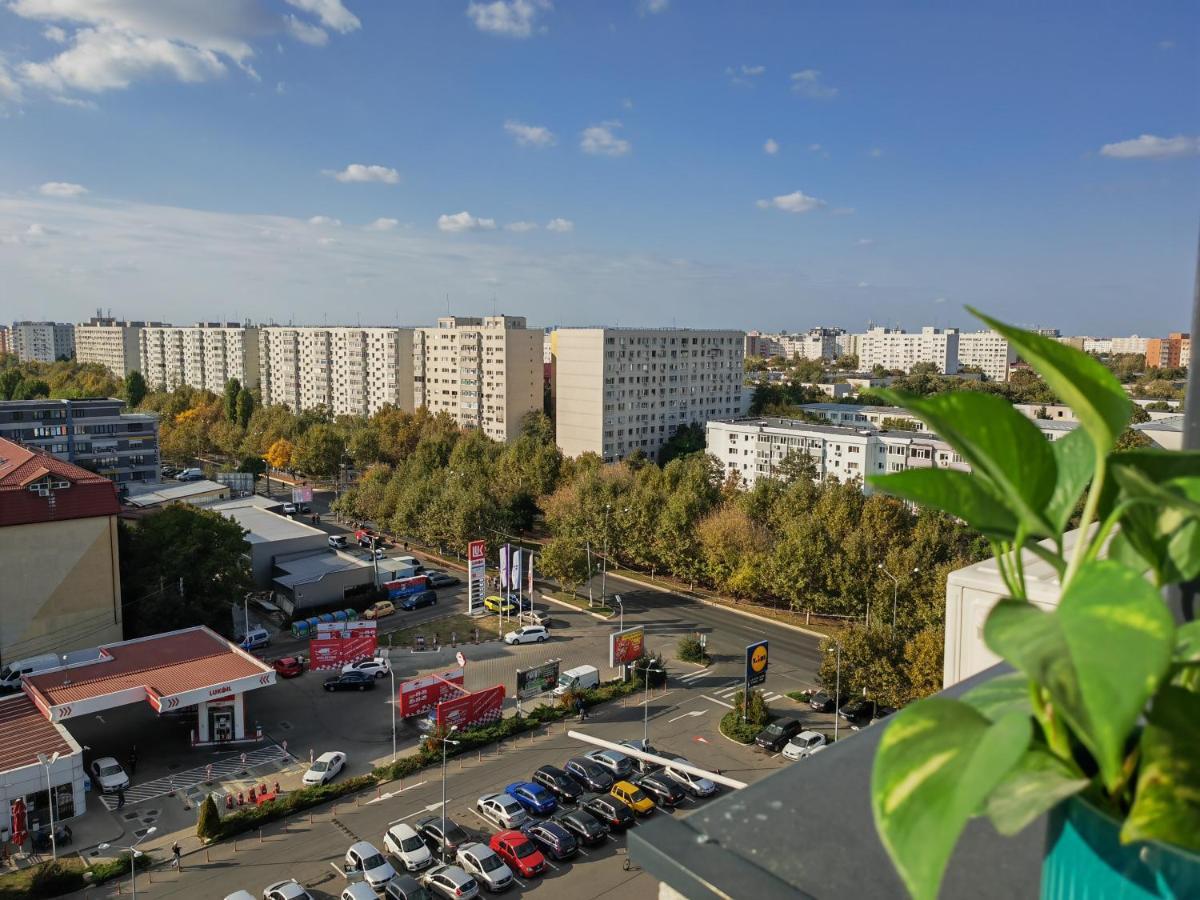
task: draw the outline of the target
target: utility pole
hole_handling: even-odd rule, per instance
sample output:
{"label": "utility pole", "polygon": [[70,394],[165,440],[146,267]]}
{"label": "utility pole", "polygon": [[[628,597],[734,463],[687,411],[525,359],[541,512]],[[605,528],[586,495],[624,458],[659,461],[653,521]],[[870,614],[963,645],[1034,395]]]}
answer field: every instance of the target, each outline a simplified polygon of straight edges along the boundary
{"label": "utility pole", "polygon": [[604,531],[604,537],[602,567],[602,577],[601,604],[604,605],[606,601],[606,582],[608,551],[608,516],[611,509],[611,504],[605,504]]}

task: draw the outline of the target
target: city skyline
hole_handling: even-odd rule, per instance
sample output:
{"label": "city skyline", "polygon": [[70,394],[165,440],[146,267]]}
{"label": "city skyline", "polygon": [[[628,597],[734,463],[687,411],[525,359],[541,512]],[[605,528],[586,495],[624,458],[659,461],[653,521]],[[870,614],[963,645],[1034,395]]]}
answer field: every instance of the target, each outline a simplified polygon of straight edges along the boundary
{"label": "city skyline", "polygon": [[0,9],[0,115],[7,140],[0,153],[0,266],[6,274],[6,318],[83,322],[100,306],[128,319],[384,325],[428,323],[443,315],[519,314],[535,325],[691,326],[790,331],[815,322],[861,332],[869,323],[978,328],[962,307],[970,303],[1017,324],[1060,328],[1064,334],[1161,335],[1186,327],[1196,251],[1196,49],[1186,3],[1081,15],[1043,10],[1034,29],[995,6],[928,10],[803,11],[768,3],[732,15],[722,7],[634,2],[594,10],[540,2],[443,4],[384,9],[353,2],[237,2],[217,11],[117,0],[106,5],[22,0]]}

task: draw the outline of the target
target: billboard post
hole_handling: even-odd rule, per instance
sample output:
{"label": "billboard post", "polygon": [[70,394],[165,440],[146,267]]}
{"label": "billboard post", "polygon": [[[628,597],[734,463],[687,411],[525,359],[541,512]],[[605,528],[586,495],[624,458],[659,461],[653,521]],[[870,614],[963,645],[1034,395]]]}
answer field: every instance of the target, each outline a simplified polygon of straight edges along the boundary
{"label": "billboard post", "polygon": [[483,539],[469,542],[468,551],[468,615],[473,614],[477,603],[482,603],[483,598],[486,594],[486,545]]}
{"label": "billboard post", "polygon": [[765,682],[767,675],[769,658],[768,653],[768,640],[764,640],[745,646],[745,686],[743,696],[743,725],[747,720],[750,688]]}

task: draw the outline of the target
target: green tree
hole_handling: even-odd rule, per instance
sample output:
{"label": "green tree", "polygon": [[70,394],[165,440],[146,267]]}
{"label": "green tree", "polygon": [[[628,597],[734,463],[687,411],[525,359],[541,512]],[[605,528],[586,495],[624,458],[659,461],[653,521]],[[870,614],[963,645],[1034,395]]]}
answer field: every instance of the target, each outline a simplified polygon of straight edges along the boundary
{"label": "green tree", "polygon": [[255,402],[253,394],[245,388],[241,388],[237,394],[235,406],[235,420],[241,429],[246,429],[248,425],[255,406]]}
{"label": "green tree", "polygon": [[135,409],[140,406],[148,391],[146,382],[141,372],[136,369],[127,374],[124,383],[124,397],[130,409]]}
{"label": "green tree", "polygon": [[34,378],[23,378],[15,387],[12,394],[12,400],[27,400],[50,397],[50,386],[45,380]]}
{"label": "green tree", "polygon": [[206,843],[216,838],[220,831],[220,817],[211,792],[206,797],[200,808],[197,823],[197,836]]}
{"label": "green tree", "polygon": [[557,581],[567,590],[573,593],[588,579],[588,564],[586,551],[565,538],[555,537],[546,543],[536,561],[541,574]]}
{"label": "green tree", "polygon": [[226,420],[232,422],[237,421],[237,405],[238,395],[242,389],[240,381],[236,378],[229,378],[225,384],[224,389],[224,412]]}
{"label": "green tree", "polygon": [[834,363],[835,367],[847,371],[856,371],[859,366],[859,357],[855,354],[844,354],[837,357]]}
{"label": "green tree", "polygon": [[808,383],[821,383],[825,377],[824,367],[821,360],[809,359],[798,359],[792,368],[791,377],[796,381]]}
{"label": "green tree", "polygon": [[16,388],[19,385],[23,378],[21,369],[14,366],[0,371],[0,399],[9,400],[13,399],[13,395]]}
{"label": "green tree", "polygon": [[664,444],[658,453],[658,462],[660,466],[664,466],[672,460],[692,453],[701,452],[705,449],[706,443],[705,430],[703,425],[692,423],[679,425],[674,433]]}
{"label": "green tree", "polygon": [[326,424],[313,424],[297,439],[292,463],[298,470],[315,477],[331,477],[339,473],[339,467],[345,448],[343,438],[336,427]]}

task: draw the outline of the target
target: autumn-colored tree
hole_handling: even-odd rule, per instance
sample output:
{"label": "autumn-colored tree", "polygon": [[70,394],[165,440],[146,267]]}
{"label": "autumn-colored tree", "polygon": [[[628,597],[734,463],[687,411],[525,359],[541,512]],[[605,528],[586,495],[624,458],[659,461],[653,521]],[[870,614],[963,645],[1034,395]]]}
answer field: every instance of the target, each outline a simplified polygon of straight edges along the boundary
{"label": "autumn-colored tree", "polygon": [[290,468],[295,450],[294,445],[288,440],[284,438],[278,438],[268,447],[264,457],[271,468],[277,470],[286,470]]}

